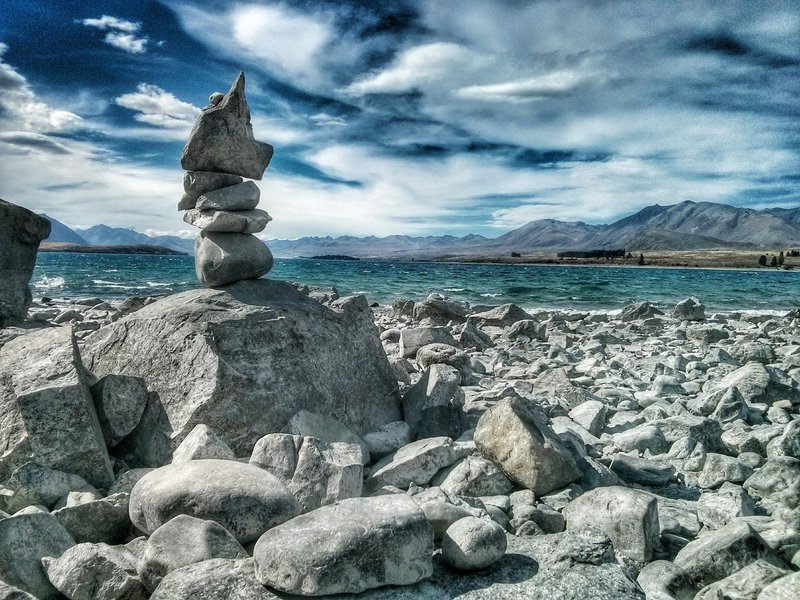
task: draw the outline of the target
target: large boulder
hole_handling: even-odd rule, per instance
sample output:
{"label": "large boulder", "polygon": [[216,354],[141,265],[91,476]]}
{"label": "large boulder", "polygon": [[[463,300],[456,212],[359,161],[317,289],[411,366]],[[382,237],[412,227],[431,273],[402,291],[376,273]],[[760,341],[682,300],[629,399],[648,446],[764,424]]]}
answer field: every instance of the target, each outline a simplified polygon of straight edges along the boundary
{"label": "large boulder", "polygon": [[62,597],[49,581],[42,567],[41,559],[48,556],[58,557],[75,544],[74,540],[52,515],[45,513],[35,513],[15,516],[0,520],[0,580],[27,592],[42,600],[56,599]]}
{"label": "large boulder", "polygon": [[39,243],[49,235],[51,227],[49,220],[39,216],[29,210],[0,199],[0,282],[0,327],[24,318],[32,299],[29,284],[35,263]]}
{"label": "large boulder", "polygon": [[0,351],[0,446],[4,454],[0,460],[0,480],[6,478],[14,469],[30,461],[71,474],[76,474],[97,487],[108,488],[114,480],[110,461],[74,337],[69,327],[60,327],[21,336],[5,344]]}
{"label": "large boulder", "polygon": [[480,326],[489,326],[506,327],[523,320],[533,320],[532,316],[517,305],[509,303],[497,307],[483,312],[473,314],[468,317],[468,321],[472,322]]}
{"label": "large boulder", "polygon": [[262,584],[281,591],[303,595],[356,594],[368,589],[391,585],[408,585],[429,577],[432,573],[433,531],[422,510],[409,496],[399,494],[369,498],[353,498],[307,513],[269,530],[257,542],[253,552],[257,577]]}
{"label": "large boulder", "polygon": [[199,422],[210,426],[238,456],[247,456],[260,436],[282,430],[293,415],[303,409],[332,417],[360,434],[400,419],[398,388],[363,295],[337,301],[332,307],[321,305],[286,282],[261,279],[238,282],[223,289],[194,290],[166,297],[86,337],[84,356],[88,367],[98,376],[114,373],[142,376],[159,398],[179,443]]}
{"label": "large boulder", "polygon": [[612,541],[616,550],[626,556],[640,562],[648,562],[652,559],[654,550],[659,542],[660,531],[656,498],[650,494],[638,490],[617,486],[599,488],[589,491],[571,502],[563,510],[567,529],[582,529],[588,527],[595,527],[606,533]]}
{"label": "large boulder", "polygon": [[299,505],[281,481],[263,469],[233,461],[207,459],[165,466],[147,473],[135,484],[130,496],[129,511],[131,521],[139,529],[148,535],[178,515],[186,515],[217,522],[229,530],[240,543],[249,543],[269,528],[284,522],[299,513]]}
{"label": "large boulder", "polygon": [[483,456],[495,463],[509,479],[541,496],[581,478],[581,472],[572,456],[547,423],[545,418],[530,402],[518,397],[511,397],[501,401],[481,415],[474,434],[474,441]]}
{"label": "large boulder", "polygon": [[278,600],[276,596],[263,587],[256,578],[252,559],[210,559],[171,571],[162,581],[151,597],[151,600]]}
{"label": "large boulder", "polygon": [[209,171],[239,175],[251,179],[260,180],[273,155],[273,148],[269,144],[255,141],[250,120],[250,110],[244,94],[245,82],[244,73],[240,72],[230,89],[219,102],[205,108],[195,124],[181,156],[181,167],[188,171]]}

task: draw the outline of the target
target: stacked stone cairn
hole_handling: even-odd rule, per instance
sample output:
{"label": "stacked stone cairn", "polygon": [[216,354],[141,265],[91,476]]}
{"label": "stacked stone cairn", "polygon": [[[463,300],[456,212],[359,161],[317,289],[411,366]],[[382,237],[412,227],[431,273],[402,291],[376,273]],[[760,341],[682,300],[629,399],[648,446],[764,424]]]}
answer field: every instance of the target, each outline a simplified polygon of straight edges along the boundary
{"label": "stacked stone cairn", "polygon": [[252,180],[260,180],[273,155],[273,146],[254,139],[248,105],[244,94],[245,82],[244,72],[240,72],[227,94],[215,93],[210,96],[210,104],[203,109],[183,150],[180,164],[187,172],[184,178],[184,193],[177,210],[185,210],[184,221],[201,229],[195,244],[196,274],[201,283],[209,287],[223,286],[241,280],[258,278],[266,274],[273,266],[273,257],[267,246],[253,234],[263,231],[271,218],[267,212],[256,208],[260,199],[260,190]]}

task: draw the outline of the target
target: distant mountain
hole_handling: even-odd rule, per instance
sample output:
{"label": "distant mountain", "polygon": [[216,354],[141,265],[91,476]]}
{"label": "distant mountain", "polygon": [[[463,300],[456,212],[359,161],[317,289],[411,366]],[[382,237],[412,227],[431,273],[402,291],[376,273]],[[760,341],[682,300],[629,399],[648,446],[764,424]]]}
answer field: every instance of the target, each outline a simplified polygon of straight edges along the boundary
{"label": "distant mountain", "polygon": [[126,228],[114,228],[101,224],[85,229],[77,229],[78,233],[87,240],[89,244],[106,246],[125,245],[139,245],[144,244],[155,245],[186,253],[192,253],[194,248],[194,239],[189,240],[175,236],[151,236]]}
{"label": "distant mountain", "polygon": [[45,242],[87,245],[89,242],[73,230],[63,223],[45,214],[40,215],[49,220],[51,224],[51,232],[48,238],[46,238]]}
{"label": "distant mountain", "polygon": [[385,238],[355,238],[350,236],[335,238],[301,238],[297,240],[275,240],[268,242],[275,255],[281,257],[310,256],[320,254],[346,254],[363,258],[450,258],[484,256],[506,256],[512,253],[527,254],[573,250],[622,249],[633,251],[778,248],[800,247],[800,209],[767,209],[762,211],[709,202],[697,203],[687,201],[669,206],[653,205],[608,225],[592,225],[581,222],[567,222],[549,219],[533,221],[517,229],[492,239],[476,236],[457,238],[451,236],[423,237],[392,236]]}

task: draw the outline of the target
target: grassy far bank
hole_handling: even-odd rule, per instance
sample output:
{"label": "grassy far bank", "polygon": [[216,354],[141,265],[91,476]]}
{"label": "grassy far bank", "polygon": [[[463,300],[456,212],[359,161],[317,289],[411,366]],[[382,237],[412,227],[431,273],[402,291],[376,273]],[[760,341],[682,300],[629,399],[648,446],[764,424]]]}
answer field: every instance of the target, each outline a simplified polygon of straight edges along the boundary
{"label": "grassy far bank", "polygon": [[[464,257],[447,259],[443,262],[522,264],[565,265],[639,266],[666,267],[701,268],[773,269],[769,266],[773,256],[778,256],[782,249],[777,249],[772,251],[710,250],[675,251],[631,251],[632,258],[558,258],[554,252],[531,253],[519,256],[481,257]],[[785,256],[783,269],[800,269],[800,257]],[[767,257],[766,266],[761,266],[758,259],[763,255]],[[639,254],[644,254],[644,265],[640,264]]]}

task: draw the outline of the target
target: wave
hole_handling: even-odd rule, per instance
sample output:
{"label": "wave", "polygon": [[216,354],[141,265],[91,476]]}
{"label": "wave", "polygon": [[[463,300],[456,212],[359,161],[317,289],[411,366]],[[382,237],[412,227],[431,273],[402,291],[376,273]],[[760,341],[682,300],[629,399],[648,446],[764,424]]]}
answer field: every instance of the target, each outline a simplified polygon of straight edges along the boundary
{"label": "wave", "polygon": [[34,288],[42,290],[59,289],[63,288],[66,284],[66,280],[60,276],[51,277],[43,276],[42,278],[34,282],[33,283]]}

